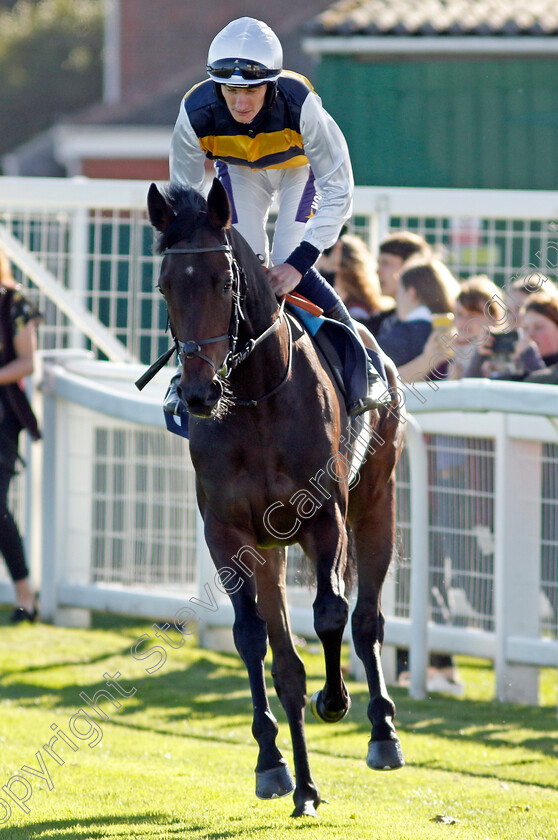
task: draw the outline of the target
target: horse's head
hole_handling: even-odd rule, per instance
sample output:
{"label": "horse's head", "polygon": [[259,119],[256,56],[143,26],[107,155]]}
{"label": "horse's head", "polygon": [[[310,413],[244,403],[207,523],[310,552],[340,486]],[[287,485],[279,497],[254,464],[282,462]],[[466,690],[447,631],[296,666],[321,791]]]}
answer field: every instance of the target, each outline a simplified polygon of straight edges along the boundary
{"label": "horse's head", "polygon": [[175,186],[163,193],[152,183],[148,196],[148,210],[151,223],[160,233],[158,251],[164,256],[159,281],[159,288],[166,301],[171,329],[177,344],[183,370],[178,389],[179,396],[191,414],[204,418],[216,415],[223,392],[223,380],[219,375],[232,348],[231,330],[238,292],[234,261],[225,233],[231,222],[231,209],[226,191],[218,180],[214,181],[206,202],[200,194],[190,189]]}

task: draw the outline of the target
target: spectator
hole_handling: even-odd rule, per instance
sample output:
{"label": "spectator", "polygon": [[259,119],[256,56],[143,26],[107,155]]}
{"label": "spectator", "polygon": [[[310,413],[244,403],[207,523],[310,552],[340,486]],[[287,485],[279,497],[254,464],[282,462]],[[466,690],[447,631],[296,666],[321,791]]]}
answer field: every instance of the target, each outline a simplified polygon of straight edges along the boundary
{"label": "spectator", "polygon": [[[433,256],[431,248],[424,238],[417,234],[409,231],[398,231],[391,234],[382,241],[379,247],[378,266],[378,275],[381,291],[386,297],[390,297],[396,300],[399,277],[404,263],[412,257],[421,257],[427,260]],[[395,304],[391,309],[385,310],[372,326],[372,331],[377,336],[388,331],[397,319]]]}
{"label": "spectator", "polygon": [[544,292],[538,292],[528,297],[527,302],[520,312],[522,326],[519,335],[509,350],[508,358],[501,360],[495,353],[495,336],[491,335],[486,343],[478,349],[465,375],[472,377],[484,376],[488,378],[554,384],[558,384],[558,297]]}
{"label": "spectator", "polygon": [[421,354],[411,362],[400,368],[400,372],[407,378],[423,374],[425,378],[440,378],[439,362],[435,361],[453,355],[453,360],[446,375],[448,379],[462,379],[474,352],[475,346],[482,342],[489,328],[511,326],[515,325],[515,315],[510,321],[502,300],[502,291],[485,275],[478,275],[461,282],[455,305],[455,316],[453,322],[433,328]]}
{"label": "spectator", "polygon": [[506,288],[506,306],[513,312],[518,315],[526,303],[530,295],[544,292],[549,295],[558,297],[558,288],[555,283],[546,276],[538,272],[531,274],[527,274],[515,276],[513,280]]}
{"label": "spectator", "polygon": [[9,264],[5,256],[0,251],[0,551],[3,555],[15,588],[15,606],[10,618],[11,622],[34,621],[37,616],[34,595],[31,589],[21,536],[7,502],[8,492],[18,458],[18,440],[21,429],[26,427],[35,438],[40,437],[35,418],[20,384],[21,380],[33,372],[35,343],[35,322],[39,314],[20,293],[11,274]]}
{"label": "spectator", "polygon": [[[374,333],[373,324],[386,311],[392,311],[396,305],[393,298],[382,295],[378,279],[373,269],[372,257],[364,241],[357,235],[345,233],[340,238],[328,256],[326,266],[332,274],[333,284],[348,310],[352,318],[362,323]],[[321,260],[318,267],[322,268]]]}
{"label": "spectator", "polygon": [[397,319],[389,330],[382,328],[377,337],[381,348],[394,362],[398,367],[406,364],[421,354],[432,329],[433,313],[452,313],[459,288],[458,284],[449,270],[441,261],[434,259],[426,260],[412,257],[404,266],[400,276],[397,294]]}
{"label": "spectator", "polygon": [[[445,318],[447,325],[433,329],[434,313],[445,313],[452,316],[455,297],[458,291],[464,293],[449,271],[442,263],[432,260],[426,263],[416,262],[416,258],[410,260],[403,269],[400,279],[397,305],[400,321],[387,336],[388,340],[397,340],[396,332],[401,342],[401,352],[407,347],[407,353],[398,357],[407,361],[399,361],[399,371],[403,377],[415,377],[422,374],[426,378],[438,378],[446,372],[438,368],[432,369],[431,360],[438,355],[448,357],[447,343],[443,345],[440,338],[448,335],[448,327],[453,324],[453,316]],[[433,652],[430,657],[430,662],[427,675],[427,690],[432,691],[461,695],[465,689],[458,678],[453,657]],[[397,649],[398,684],[408,685],[408,650]],[[438,504],[438,496],[436,494],[431,505],[433,518],[439,517],[442,528],[446,518],[444,508]],[[437,483],[441,478],[439,465],[433,465]],[[416,350],[422,343],[422,347],[414,357],[409,350],[414,346]],[[389,356],[395,352],[384,347]]]}
{"label": "spectator", "polygon": [[378,268],[378,275],[381,289],[384,295],[389,296],[396,299],[399,276],[404,263],[413,256],[419,255],[426,260],[432,258],[432,252],[430,246],[420,235],[407,231],[398,231],[391,234],[382,241],[379,247]]}

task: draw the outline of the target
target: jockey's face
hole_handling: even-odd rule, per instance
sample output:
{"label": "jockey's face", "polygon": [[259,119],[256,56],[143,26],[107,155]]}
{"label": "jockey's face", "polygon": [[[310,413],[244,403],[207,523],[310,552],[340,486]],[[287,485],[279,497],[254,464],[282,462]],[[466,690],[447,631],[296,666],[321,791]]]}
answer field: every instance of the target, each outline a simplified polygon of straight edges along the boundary
{"label": "jockey's face", "polygon": [[258,114],[264,104],[267,84],[251,87],[235,87],[226,85],[222,85],[222,90],[225,102],[232,116],[237,122],[246,124],[251,122]]}

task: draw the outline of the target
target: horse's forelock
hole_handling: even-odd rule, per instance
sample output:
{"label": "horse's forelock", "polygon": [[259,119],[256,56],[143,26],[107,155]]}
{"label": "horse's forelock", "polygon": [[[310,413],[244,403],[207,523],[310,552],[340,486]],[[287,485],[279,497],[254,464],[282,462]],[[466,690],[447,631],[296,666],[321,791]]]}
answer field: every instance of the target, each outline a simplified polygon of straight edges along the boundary
{"label": "horse's forelock", "polygon": [[177,185],[172,185],[164,191],[165,198],[175,214],[175,218],[159,236],[156,245],[157,253],[161,253],[182,240],[191,238],[197,229],[205,224],[207,220],[207,204],[202,195],[193,189]]}

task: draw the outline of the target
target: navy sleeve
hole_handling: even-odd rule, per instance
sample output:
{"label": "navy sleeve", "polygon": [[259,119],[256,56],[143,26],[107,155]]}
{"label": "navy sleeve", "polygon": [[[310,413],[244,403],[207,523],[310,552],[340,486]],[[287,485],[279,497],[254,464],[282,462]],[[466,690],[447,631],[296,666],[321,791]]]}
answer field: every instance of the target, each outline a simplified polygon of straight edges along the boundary
{"label": "navy sleeve", "polygon": [[398,366],[405,364],[420,355],[431,332],[431,324],[424,320],[406,322],[397,321],[386,335],[377,338],[381,348],[392,360]]}

